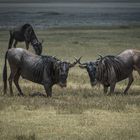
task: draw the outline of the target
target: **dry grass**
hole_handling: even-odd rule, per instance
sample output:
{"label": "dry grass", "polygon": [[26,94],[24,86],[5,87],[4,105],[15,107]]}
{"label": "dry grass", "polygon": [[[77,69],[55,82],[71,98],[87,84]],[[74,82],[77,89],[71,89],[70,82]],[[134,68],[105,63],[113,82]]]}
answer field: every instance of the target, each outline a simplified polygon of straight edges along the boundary
{"label": "dry grass", "polygon": [[[121,94],[127,83],[127,81],[120,82],[116,88],[116,94],[109,97],[104,95],[102,91],[102,87],[98,86],[94,88],[91,88],[86,70],[81,70],[78,66],[70,70],[68,81],[68,86],[65,90],[57,86],[54,86],[53,91],[53,98],[34,97],[34,98],[29,97],[30,93],[38,91],[38,92],[45,93],[44,89],[41,86],[22,79],[20,81],[21,87],[26,97],[17,97],[17,90],[14,88],[15,97],[10,97],[10,95],[2,96],[2,79],[0,83],[0,133],[0,140],[69,140],[73,139],[74,140],[114,140],[140,140],[140,85],[140,79],[137,73],[134,73],[135,77],[134,83],[129,91],[129,95],[125,96]],[[79,29],[49,29],[45,31],[38,31],[37,33],[39,37],[45,40],[43,51],[44,54],[55,55],[60,58],[72,61],[74,56],[78,57],[83,56],[82,61],[94,60],[100,54],[104,55],[109,54],[117,54],[123,50],[129,48],[134,48],[139,49],[140,39],[140,28],[110,28],[106,29],[86,28],[82,29],[78,28]],[[0,78],[2,78],[2,70],[4,54],[7,48],[8,35],[8,31],[0,31],[1,54],[0,58],[1,74]],[[24,44],[19,44],[18,47],[24,47]],[[30,51],[34,51],[31,48]]]}

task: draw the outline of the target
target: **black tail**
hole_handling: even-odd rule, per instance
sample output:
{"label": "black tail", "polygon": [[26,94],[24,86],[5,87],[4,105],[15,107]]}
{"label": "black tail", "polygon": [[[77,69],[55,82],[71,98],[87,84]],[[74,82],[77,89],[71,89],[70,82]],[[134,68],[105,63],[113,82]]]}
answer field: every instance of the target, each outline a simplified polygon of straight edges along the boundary
{"label": "black tail", "polygon": [[8,48],[9,50],[12,46],[13,40],[13,35],[12,31],[9,31],[10,35],[9,43]]}
{"label": "black tail", "polygon": [[3,70],[3,76],[4,90],[4,94],[6,94],[7,90],[7,56],[8,50],[5,55],[5,62]]}

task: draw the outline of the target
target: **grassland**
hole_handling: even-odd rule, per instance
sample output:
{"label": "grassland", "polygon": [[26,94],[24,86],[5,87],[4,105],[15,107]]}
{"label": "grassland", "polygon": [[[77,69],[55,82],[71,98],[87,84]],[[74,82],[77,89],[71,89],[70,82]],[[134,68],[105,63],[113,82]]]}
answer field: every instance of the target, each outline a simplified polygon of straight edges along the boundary
{"label": "grassland", "polygon": [[[129,91],[129,95],[125,96],[121,95],[127,83],[127,80],[118,83],[116,89],[116,94],[110,96],[106,96],[103,94],[101,86],[97,86],[93,89],[90,85],[88,76],[85,70],[81,70],[78,66],[70,70],[67,88],[63,89],[57,86],[54,86],[53,91],[53,97],[51,98],[36,97],[32,98],[28,94],[38,91],[45,94],[44,88],[39,85],[32,83],[21,78],[20,83],[22,89],[26,97],[18,97],[16,88],[14,87],[15,96],[11,97],[8,95],[3,96],[2,70],[4,59],[4,55],[7,48],[8,37],[8,31],[4,31],[0,30],[0,44],[1,48],[0,65],[1,68],[0,73],[1,82],[0,80],[0,140],[140,140],[140,76],[135,72],[134,73],[135,80]],[[110,54],[118,54],[122,51],[129,48],[140,49],[140,27],[126,28],[100,28],[88,27],[86,28],[76,28],[50,29],[43,31],[36,31],[39,38],[45,40],[43,50],[43,54],[54,55],[62,59],[72,61],[74,56],[79,57],[83,55],[82,62],[97,59],[99,54],[105,55]],[[22,44],[18,44],[18,47],[26,48],[23,42]],[[33,51],[31,47],[29,51]]]}

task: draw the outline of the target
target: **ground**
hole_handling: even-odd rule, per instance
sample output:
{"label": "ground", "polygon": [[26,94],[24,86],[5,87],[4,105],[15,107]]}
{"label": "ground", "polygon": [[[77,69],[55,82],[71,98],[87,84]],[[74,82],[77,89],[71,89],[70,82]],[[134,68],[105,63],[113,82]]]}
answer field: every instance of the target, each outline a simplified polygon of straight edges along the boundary
{"label": "ground", "polygon": [[[46,94],[42,86],[25,80],[21,78],[20,81],[20,85],[26,97],[18,97],[16,88],[14,86],[14,97],[12,97],[8,94],[4,96],[3,94],[2,71],[4,60],[4,56],[8,46],[9,32],[2,30],[0,32],[1,57],[0,66],[1,66],[0,75],[1,80],[0,83],[0,140],[72,140],[114,140],[139,140],[140,138],[140,76],[134,71],[134,82],[129,91],[129,94],[125,96],[122,93],[127,84],[127,80],[118,83],[114,95],[110,96],[104,96],[102,86],[98,85],[95,87],[90,86],[89,78],[86,71],[77,66],[69,71],[68,85],[67,88],[62,89],[58,86],[54,86],[52,98],[36,97],[30,97],[29,94],[36,92],[40,92]],[[126,49],[134,48],[135,49],[140,49],[140,27],[101,27],[103,28],[95,27],[81,27],[77,28],[62,28],[48,29],[43,31],[39,30],[36,31],[39,38],[44,40],[43,49],[43,55],[52,55],[64,60],[74,61],[74,57],[78,57],[82,56],[82,62],[89,61],[97,59],[99,54],[104,56],[109,54],[116,55]],[[24,43],[19,43],[18,47],[26,48]],[[30,51],[34,51],[30,46]]]}

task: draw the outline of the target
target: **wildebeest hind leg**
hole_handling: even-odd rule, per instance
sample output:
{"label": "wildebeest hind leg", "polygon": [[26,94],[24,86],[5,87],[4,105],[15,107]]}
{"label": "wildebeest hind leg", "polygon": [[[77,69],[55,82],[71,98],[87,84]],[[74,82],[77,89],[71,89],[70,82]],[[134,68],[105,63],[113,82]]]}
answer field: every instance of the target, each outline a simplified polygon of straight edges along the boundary
{"label": "wildebeest hind leg", "polygon": [[14,43],[14,47],[15,49],[18,42],[16,39]]}
{"label": "wildebeest hind leg", "polygon": [[25,41],[27,51],[29,48],[29,43]]}
{"label": "wildebeest hind leg", "polygon": [[15,39],[11,36],[10,36],[8,48],[9,50],[11,48],[14,40]]}
{"label": "wildebeest hind leg", "polygon": [[20,71],[18,70],[14,77],[14,83],[19,92],[19,95],[24,96],[23,92],[22,92],[18,82],[20,77]]}
{"label": "wildebeest hind leg", "polygon": [[10,94],[13,95],[12,83],[16,74],[18,69],[14,66],[10,64],[12,63],[10,62],[9,61],[10,67],[11,72],[8,80],[9,82]]}
{"label": "wildebeest hind leg", "polygon": [[133,74],[131,73],[129,77],[128,76],[129,80],[129,81],[127,86],[125,90],[124,89],[124,94],[127,94],[127,92],[129,89],[133,81],[134,81]]}
{"label": "wildebeest hind leg", "polygon": [[11,72],[8,80],[9,82],[10,93],[13,97],[13,93],[12,84],[13,78],[14,76],[12,72]]}

